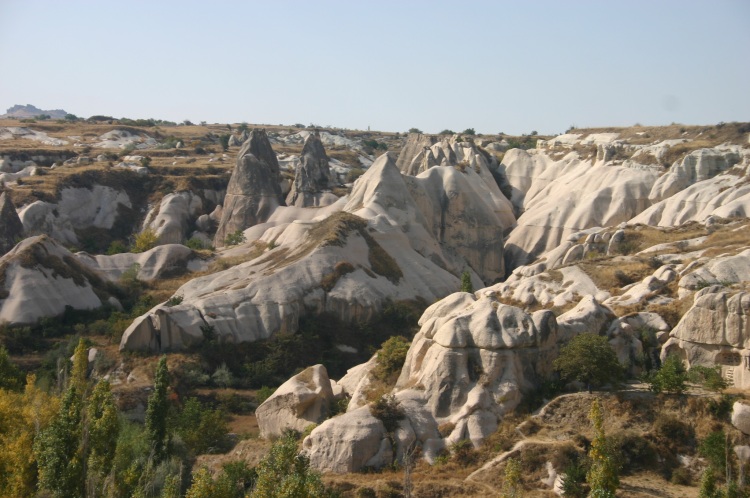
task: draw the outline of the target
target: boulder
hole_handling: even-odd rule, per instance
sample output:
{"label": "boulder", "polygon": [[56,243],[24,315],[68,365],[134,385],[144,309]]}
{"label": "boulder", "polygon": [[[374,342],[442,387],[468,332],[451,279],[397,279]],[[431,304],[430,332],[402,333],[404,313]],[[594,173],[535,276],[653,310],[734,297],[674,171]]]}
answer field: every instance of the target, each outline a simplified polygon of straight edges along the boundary
{"label": "boulder", "polygon": [[203,212],[204,202],[200,195],[187,191],[182,191],[164,196],[158,207],[153,209],[148,213],[144,222],[144,228],[149,227],[153,229],[158,236],[160,244],[180,244],[184,242],[189,228],[193,221]]}
{"label": "boulder", "polygon": [[328,156],[320,139],[320,135],[316,132],[311,134],[306,138],[296,170],[293,184],[286,201],[287,205],[299,207],[317,207],[330,204],[338,198],[332,194],[325,195],[325,191],[330,189],[331,181]]}
{"label": "boulder", "polygon": [[24,227],[10,198],[8,192],[2,192],[0,195],[0,255],[6,253],[15,246],[23,236],[24,232]]}
{"label": "boulder", "polygon": [[750,435],[750,406],[739,401],[738,401],[733,404],[733,407],[731,417],[731,422],[733,426],[746,435]]}
{"label": "boulder", "polygon": [[294,376],[283,384],[264,402],[255,411],[260,430],[260,435],[265,438],[282,435],[284,431],[291,429],[302,432],[308,425],[320,423],[328,417],[329,407],[334,397],[327,371],[323,365],[315,365]]}
{"label": "boulder", "polygon": [[612,321],[615,319],[614,313],[608,308],[599,303],[594,296],[584,296],[575,308],[557,317],[557,321],[560,332],[560,337],[567,341],[574,336],[579,334],[586,333],[600,335],[604,334]]}
{"label": "boulder", "polygon": [[380,468],[391,463],[393,458],[393,451],[382,422],[371,414],[368,405],[327,420],[317,427],[304,439],[302,453],[309,458],[311,467],[322,472],[349,473],[368,467]]}
{"label": "boulder", "polygon": [[229,182],[220,221],[215,238],[215,245],[219,247],[224,246],[226,237],[238,230],[242,230],[266,221],[277,207],[284,204],[280,186],[281,179],[278,161],[272,148],[265,130],[253,130],[249,138],[240,149],[234,170]]}

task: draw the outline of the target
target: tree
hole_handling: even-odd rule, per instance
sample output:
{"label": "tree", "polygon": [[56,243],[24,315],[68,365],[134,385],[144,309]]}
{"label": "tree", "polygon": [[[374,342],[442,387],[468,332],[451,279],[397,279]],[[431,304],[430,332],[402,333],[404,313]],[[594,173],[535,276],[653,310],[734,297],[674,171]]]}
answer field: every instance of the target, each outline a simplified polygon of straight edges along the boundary
{"label": "tree", "polygon": [[134,244],[132,250],[135,253],[139,253],[147,251],[155,247],[158,243],[158,236],[152,227],[147,227],[140,233],[136,236]]}
{"label": "tree", "polygon": [[587,333],[582,333],[575,337],[566,345],[561,348],[559,357],[553,361],[553,368],[560,373],[561,377],[567,381],[575,380],[586,384],[590,393],[592,386],[600,386],[609,383],[615,383],[623,378],[623,369],[618,360],[616,354],[605,337]]}
{"label": "tree", "polygon": [[243,121],[237,128],[237,129],[240,133],[244,133],[244,132],[249,130],[248,123]]}
{"label": "tree", "polygon": [[501,498],[520,498],[523,494],[523,489],[521,485],[521,469],[519,460],[511,457],[507,462],[505,467]]}
{"label": "tree", "polygon": [[242,230],[239,229],[234,232],[226,236],[225,240],[225,244],[229,246],[234,245],[238,245],[246,242],[246,238]]}
{"label": "tree", "polygon": [[320,479],[320,475],[309,468],[309,459],[297,453],[297,441],[291,436],[286,436],[275,441],[270,451],[262,460],[257,467],[257,478],[254,490],[249,496],[253,498],[316,498],[325,496],[325,489]]}
{"label": "tree", "polygon": [[467,128],[461,133],[472,136],[476,135],[475,129],[473,128]]}
{"label": "tree", "polygon": [[452,130],[449,129],[445,129],[440,132],[439,131],[439,135],[452,135],[456,133]]}
{"label": "tree", "polygon": [[14,390],[20,390],[23,384],[22,383],[23,377],[20,371],[10,360],[8,352],[4,346],[0,345],[0,389]]}
{"label": "tree", "polygon": [[603,426],[603,417],[599,400],[595,399],[592,404],[589,417],[594,427],[595,432],[595,436],[591,444],[591,448],[589,454],[591,465],[587,474],[587,481],[591,489],[590,497],[614,498],[616,490],[619,486],[618,468],[606,437]]}
{"label": "tree", "polygon": [[228,150],[229,146],[230,135],[228,134],[223,134],[219,136],[219,141],[223,151],[225,152]]}
{"label": "tree", "polygon": [[205,407],[195,398],[191,397],[186,400],[182,413],[178,416],[176,431],[192,454],[196,455],[214,451],[224,446],[228,428],[222,412]]}
{"label": "tree", "polygon": [[687,388],[688,374],[682,361],[677,355],[671,355],[666,358],[661,367],[656,371],[651,373],[648,378],[651,390],[656,393],[667,392],[677,394],[682,394]]}
{"label": "tree", "polygon": [[76,115],[69,113],[65,115],[64,118],[66,121],[73,122],[78,121],[79,118]]}
{"label": "tree", "polygon": [[419,129],[415,127],[408,129],[409,134],[410,133],[423,133],[422,130]]}
{"label": "tree", "polygon": [[73,357],[73,364],[71,372],[70,383],[76,390],[81,399],[85,398],[87,392],[88,386],[87,376],[88,372],[88,349],[83,338],[81,338],[76,346]]}
{"label": "tree", "polygon": [[473,293],[474,291],[470,273],[468,270],[465,270],[462,275],[461,280],[461,292]]}
{"label": "tree", "polygon": [[115,455],[120,428],[119,424],[118,413],[108,380],[101,380],[96,385],[89,399],[87,408],[88,444],[87,488],[90,494],[96,496],[103,496],[102,489],[105,478],[110,472]]}
{"label": "tree", "polygon": [[34,444],[34,451],[38,463],[39,481],[39,487],[50,491],[53,496],[61,498],[82,497],[84,493],[84,478],[83,453],[81,445],[81,433],[82,403],[81,398],[74,385],[71,385],[64,395],[59,413],[50,426],[39,434]]}
{"label": "tree", "polygon": [[163,460],[166,455],[167,445],[167,426],[168,404],[167,393],[169,382],[169,377],[166,359],[166,356],[162,356],[159,361],[156,370],[154,389],[148,400],[146,415],[146,434],[147,440],[157,462]]}

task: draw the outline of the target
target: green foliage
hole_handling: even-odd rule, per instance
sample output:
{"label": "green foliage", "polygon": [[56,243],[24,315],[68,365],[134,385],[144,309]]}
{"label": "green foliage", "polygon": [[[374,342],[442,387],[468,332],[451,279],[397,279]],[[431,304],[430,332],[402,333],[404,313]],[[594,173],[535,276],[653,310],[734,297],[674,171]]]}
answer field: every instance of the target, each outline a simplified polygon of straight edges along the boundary
{"label": "green foliage", "polygon": [[20,371],[10,359],[7,351],[4,346],[0,345],[0,389],[5,389],[15,391],[21,390],[23,383],[23,376]]}
{"label": "green foliage", "polygon": [[472,136],[476,135],[475,129],[473,128],[467,128],[461,133]]}
{"label": "green foliage", "polygon": [[584,333],[576,336],[566,345],[561,348],[559,357],[553,361],[553,367],[567,381],[575,380],[586,384],[589,389],[593,386],[599,386],[620,381],[624,376],[623,369],[618,360],[616,354],[605,337],[592,334]]}
{"label": "green foliage", "polygon": [[69,113],[64,116],[65,121],[74,122],[79,120],[79,119],[76,115]]}
{"label": "green foliage", "polygon": [[408,133],[423,133],[422,130],[421,130],[417,128],[413,127],[408,130]]}
{"label": "green foliage", "polygon": [[461,282],[461,292],[473,293],[474,291],[470,273],[467,269],[462,273]]}
{"label": "green foliage", "polygon": [[255,396],[256,402],[260,405],[274,393],[276,389],[267,386],[263,386],[257,390]]}
{"label": "green foliage", "polygon": [[115,455],[120,428],[118,413],[108,380],[101,380],[96,385],[89,399],[87,408],[88,438],[88,466],[86,478],[88,482],[87,489],[96,491],[96,496],[101,496],[104,482],[112,467]]}
{"label": "green foliage", "polygon": [[501,495],[502,498],[521,498],[523,495],[523,488],[521,484],[521,466],[519,460],[515,458],[511,458],[507,460],[504,472],[503,483]]}
{"label": "green foliage", "polygon": [[722,494],[720,492],[717,488],[716,483],[716,478],[714,473],[711,468],[707,468],[703,473],[701,479],[701,483],[698,496],[701,498],[721,498]]}
{"label": "green foliage", "polygon": [[309,459],[297,453],[297,441],[292,437],[286,436],[277,440],[273,445],[270,451],[257,467],[257,479],[253,490],[249,498],[321,498],[327,494],[318,474],[309,468]]}
{"label": "green foliage", "polygon": [[683,394],[687,389],[688,374],[682,361],[677,355],[669,355],[658,370],[649,374],[647,378],[651,390],[656,393],[665,392],[677,394]]}
{"label": "green foliage", "polygon": [[171,307],[176,306],[182,303],[184,298],[182,295],[174,295],[167,300],[165,304],[166,306]]}
{"label": "green foliage", "polygon": [[88,375],[88,350],[86,342],[83,338],[79,339],[79,340],[73,355],[73,364],[70,377],[70,385],[75,387],[77,393],[84,399],[88,389],[87,373]]}
{"label": "green foliage", "polygon": [[112,255],[124,253],[128,252],[128,248],[124,242],[120,240],[113,240],[110,244],[106,251],[106,255]]}
{"label": "green foliage", "polygon": [[410,345],[410,341],[401,336],[394,336],[384,342],[377,354],[376,361],[376,366],[373,370],[373,376],[385,383],[392,383],[394,375],[399,373],[405,361]]}
{"label": "green foliage", "polygon": [[213,383],[217,386],[227,388],[232,386],[235,382],[234,377],[225,362],[217,368],[214,372],[211,377]]}
{"label": "green foliage", "polygon": [[228,134],[223,134],[219,136],[219,141],[223,151],[225,152],[228,150],[229,146],[230,135]]}
{"label": "green foliage", "polygon": [[246,238],[242,230],[238,230],[226,236],[225,240],[225,244],[229,246],[242,244],[242,243],[246,242]]}
{"label": "green foliage", "polygon": [[372,415],[382,421],[385,428],[388,433],[394,433],[398,427],[399,421],[403,419],[405,415],[398,401],[393,395],[384,395],[370,405],[370,411]]}
{"label": "green foliage", "polygon": [[185,246],[193,250],[213,250],[213,246],[211,244],[205,243],[201,239],[196,237],[193,237],[185,242]]}
{"label": "green foliage", "polygon": [[700,442],[698,449],[699,455],[706,459],[710,467],[714,470],[721,473],[725,472],[726,455],[727,451],[726,440],[726,436],[722,429],[719,431],[713,432]]}
{"label": "green foliage", "polygon": [[352,183],[358,178],[365,173],[365,170],[361,168],[355,167],[354,167],[347,172],[346,177],[346,182],[348,183]]}
{"label": "green foliage", "polygon": [[143,156],[140,161],[141,165],[142,166],[148,168],[151,164],[152,161],[150,157],[146,156]]}
{"label": "green foliage", "polygon": [[587,473],[587,481],[591,489],[591,497],[614,497],[619,484],[618,468],[615,460],[616,455],[612,454],[611,448],[608,442],[603,428],[604,422],[599,400],[595,399],[592,404],[589,416],[595,431],[595,436],[591,444],[589,455],[591,463],[590,467]]}
{"label": "green foliage", "polygon": [[84,473],[81,441],[82,401],[72,384],[64,395],[59,413],[50,426],[41,432],[37,437],[34,444],[34,452],[38,463],[39,481],[39,489],[45,489],[51,492],[52,496],[63,498],[82,497],[84,493]]}
{"label": "green foliage", "polygon": [[719,365],[712,368],[697,365],[691,367],[688,373],[688,377],[691,382],[700,384],[705,388],[716,392],[720,392],[728,387],[728,383],[721,375],[721,368]]}
{"label": "green foliage", "polygon": [[588,487],[586,484],[586,477],[587,469],[583,462],[576,460],[570,462],[564,469],[564,476],[562,479],[562,496],[569,498],[585,498],[588,493]]}
{"label": "green foliage", "polygon": [[736,396],[726,394],[722,394],[718,399],[709,399],[707,407],[709,412],[717,419],[726,421],[731,414],[733,405],[736,399]]}
{"label": "green foliage", "polygon": [[137,253],[141,253],[149,250],[155,247],[158,243],[158,237],[155,231],[152,228],[148,227],[136,236],[132,249],[132,252]]}
{"label": "green foliage", "polygon": [[439,135],[452,135],[456,133],[452,130],[449,129],[445,129],[440,132],[439,131]]}
{"label": "green foliage", "polygon": [[195,398],[190,397],[185,403],[184,407],[177,420],[175,431],[180,437],[190,452],[194,455],[217,452],[226,446],[226,438],[228,431],[227,425],[223,413],[219,410],[213,410],[203,405]]}
{"label": "green foliage", "polygon": [[167,449],[167,416],[169,407],[168,405],[167,392],[169,384],[169,374],[166,360],[166,356],[162,356],[159,361],[156,369],[154,389],[149,397],[147,406],[145,426],[148,445],[153,450],[154,459],[158,462],[162,460],[166,457]]}

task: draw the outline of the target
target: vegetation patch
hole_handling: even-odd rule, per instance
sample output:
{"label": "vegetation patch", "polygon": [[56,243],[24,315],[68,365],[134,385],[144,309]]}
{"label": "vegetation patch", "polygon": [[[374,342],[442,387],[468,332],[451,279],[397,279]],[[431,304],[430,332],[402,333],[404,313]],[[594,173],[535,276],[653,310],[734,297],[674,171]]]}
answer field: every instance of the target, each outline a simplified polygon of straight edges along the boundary
{"label": "vegetation patch", "polygon": [[325,275],[321,281],[321,286],[326,292],[330,292],[335,286],[339,279],[345,275],[354,271],[355,269],[351,263],[344,261],[336,263],[332,272]]}

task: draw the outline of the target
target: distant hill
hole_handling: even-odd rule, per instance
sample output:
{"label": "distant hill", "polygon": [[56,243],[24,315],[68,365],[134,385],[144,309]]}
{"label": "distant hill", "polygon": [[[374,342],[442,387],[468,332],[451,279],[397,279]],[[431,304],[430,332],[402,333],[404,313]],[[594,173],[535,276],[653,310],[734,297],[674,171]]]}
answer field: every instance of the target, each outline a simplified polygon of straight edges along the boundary
{"label": "distant hill", "polygon": [[42,115],[49,115],[51,119],[62,119],[69,113],[66,111],[61,109],[47,110],[42,110],[30,104],[25,105],[15,105],[7,109],[6,114],[0,116],[0,118],[15,118],[19,119],[24,118],[31,118]]}

